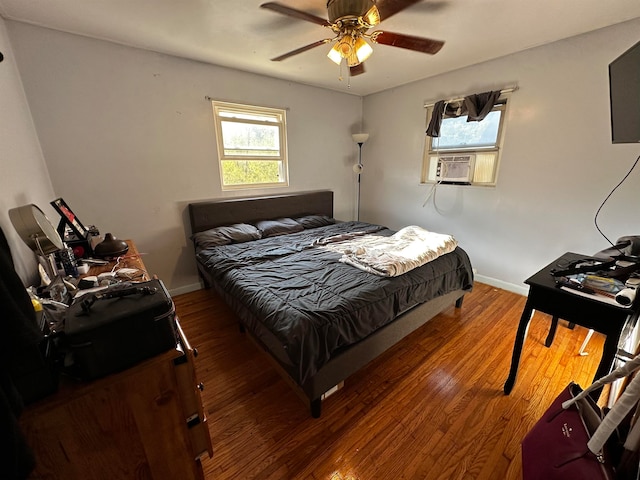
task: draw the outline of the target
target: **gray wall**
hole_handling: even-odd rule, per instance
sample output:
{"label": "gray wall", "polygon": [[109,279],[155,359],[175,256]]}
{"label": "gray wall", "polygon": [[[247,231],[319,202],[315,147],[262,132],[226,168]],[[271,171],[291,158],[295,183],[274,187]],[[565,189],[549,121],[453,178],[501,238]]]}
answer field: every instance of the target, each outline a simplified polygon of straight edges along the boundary
{"label": "gray wall", "polygon": [[[363,118],[370,138],[363,148],[366,170],[362,178],[364,220],[400,227],[407,224],[418,224],[435,231],[452,233],[469,253],[480,280],[521,293],[526,292],[523,280],[566,251],[590,254],[609,246],[594,226],[594,216],[602,201],[628,171],[640,153],[640,145],[612,145],[610,135],[608,64],[640,39],[640,18],[632,21],[396,88],[365,98]],[[427,116],[423,106],[426,101],[501,88],[516,84],[520,87],[511,97],[497,188],[440,185],[427,205],[422,206],[432,186],[419,185]],[[612,241],[623,235],[640,234],[640,213],[639,208],[640,166],[607,202],[599,217],[600,227]]]}
{"label": "gray wall", "polygon": [[227,101],[287,108],[290,191],[332,189],[335,193],[336,217],[353,218],[355,186],[351,165],[356,161],[357,149],[350,136],[360,128],[362,105],[360,97],[297,84],[9,21],[8,30],[13,43],[21,76],[56,195],[64,198],[83,223],[96,225],[102,233],[110,232],[117,237],[134,239],[150,273],[159,275],[174,294],[199,287],[191,243],[188,239],[186,208],[188,202],[224,196],[282,192],[278,189],[248,192],[221,192],[211,104],[205,96]]}
{"label": "gray wall", "polygon": [[22,279],[27,285],[36,281],[36,265],[35,255],[18,236],[8,216],[8,210],[15,207],[32,203],[40,206],[47,216],[51,219],[54,212],[48,202],[54,198],[54,191],[50,181],[17,68],[12,47],[7,32],[5,21],[0,17],[0,50],[6,59],[0,64],[0,138],[1,151],[0,156],[0,225],[9,243],[16,268]]}

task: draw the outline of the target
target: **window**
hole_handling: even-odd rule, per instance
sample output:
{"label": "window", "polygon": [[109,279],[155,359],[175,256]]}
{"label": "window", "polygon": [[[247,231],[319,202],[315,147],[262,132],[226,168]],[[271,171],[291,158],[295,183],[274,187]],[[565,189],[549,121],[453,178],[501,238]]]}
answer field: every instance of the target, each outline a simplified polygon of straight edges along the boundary
{"label": "window", "polygon": [[[442,119],[440,131],[440,137],[426,137],[421,183],[446,183],[491,186],[496,186],[500,152],[504,130],[504,117],[506,116],[507,102],[503,97],[482,121],[467,122],[467,115]],[[433,106],[429,106],[427,110],[427,124],[429,124],[433,110]]]}
{"label": "window", "polygon": [[286,110],[212,101],[215,124],[215,129],[221,178],[222,190],[263,187],[288,186],[286,143]]}

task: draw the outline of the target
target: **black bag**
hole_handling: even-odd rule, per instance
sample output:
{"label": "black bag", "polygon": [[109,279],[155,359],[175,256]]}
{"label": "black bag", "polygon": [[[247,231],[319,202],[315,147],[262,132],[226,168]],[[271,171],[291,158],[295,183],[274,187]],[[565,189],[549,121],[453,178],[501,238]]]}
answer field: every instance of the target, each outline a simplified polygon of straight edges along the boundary
{"label": "black bag", "polygon": [[173,302],[161,280],[152,280],[147,282],[119,284],[94,294],[88,294],[76,300],[68,310],[65,320],[65,344],[74,359],[72,365],[65,369],[66,373],[81,379],[92,379],[125,369],[147,358],[151,357],[175,347],[176,341],[175,309]]}
{"label": "black bag", "polygon": [[[30,297],[14,267],[13,258],[5,236],[0,228],[0,324],[2,328],[3,344],[0,350],[0,372],[5,372],[11,378],[11,390],[16,389],[23,403],[27,404],[40,399],[56,391],[58,387],[58,374],[53,353],[53,340],[46,337],[40,326]],[[13,392],[5,392],[8,396]]]}

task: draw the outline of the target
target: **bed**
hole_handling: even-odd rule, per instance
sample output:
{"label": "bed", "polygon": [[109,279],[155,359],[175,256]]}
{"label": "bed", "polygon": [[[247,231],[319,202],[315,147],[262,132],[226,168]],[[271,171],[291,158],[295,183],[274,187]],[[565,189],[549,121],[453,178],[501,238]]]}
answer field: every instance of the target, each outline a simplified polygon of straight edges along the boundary
{"label": "bed", "polygon": [[282,375],[308,404],[313,417],[320,417],[323,396],[369,362],[451,305],[461,308],[463,296],[473,288],[473,275],[469,257],[460,247],[402,275],[391,277],[372,274],[340,261],[342,256],[326,243],[345,234],[387,237],[395,233],[383,226],[359,222],[342,222],[333,220],[333,191],[314,191],[272,196],[213,200],[188,204],[198,270],[205,286],[214,289],[236,313],[243,331],[266,352]]}

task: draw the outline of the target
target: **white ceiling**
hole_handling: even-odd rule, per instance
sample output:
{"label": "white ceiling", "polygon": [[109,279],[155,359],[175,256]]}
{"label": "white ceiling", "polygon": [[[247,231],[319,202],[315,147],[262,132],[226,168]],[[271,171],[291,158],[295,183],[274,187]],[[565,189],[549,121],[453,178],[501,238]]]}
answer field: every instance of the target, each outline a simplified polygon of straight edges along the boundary
{"label": "white ceiling", "polygon": [[[424,0],[381,23],[378,29],[438,39],[446,42],[441,51],[433,56],[384,45],[374,45],[374,54],[365,62],[367,73],[350,79],[345,70],[343,80],[339,79],[341,69],[325,57],[330,46],[323,45],[281,62],[269,61],[274,57],[321,39],[333,36],[331,31],[316,24],[287,17],[258,7],[266,0],[0,0],[0,15],[6,18],[213,64],[360,95],[366,95],[445,72],[635,18],[640,16],[640,0]],[[327,19],[325,0],[279,0],[286,5]]]}

